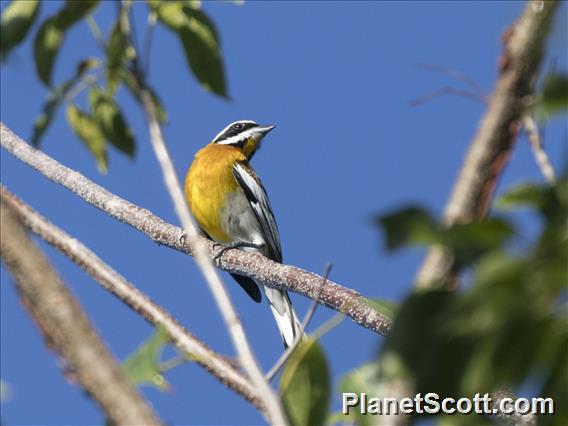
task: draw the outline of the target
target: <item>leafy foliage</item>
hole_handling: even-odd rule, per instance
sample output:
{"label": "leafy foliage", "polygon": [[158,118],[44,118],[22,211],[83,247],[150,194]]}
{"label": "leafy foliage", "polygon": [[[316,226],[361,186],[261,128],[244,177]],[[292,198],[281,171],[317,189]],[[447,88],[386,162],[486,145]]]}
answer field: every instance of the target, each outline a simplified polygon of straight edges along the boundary
{"label": "leafy foliage", "polygon": [[[148,52],[139,52],[131,34],[130,10],[137,3],[129,1],[120,2],[119,14],[107,34],[96,39],[103,49],[103,58],[91,58],[80,61],[74,74],[66,81],[54,87],[52,78],[59,52],[69,29],[89,16],[101,2],[94,0],[71,1],[67,0],[57,12],[43,21],[34,37],[33,52],[38,79],[51,89],[40,115],[35,121],[31,141],[37,147],[62,104],[67,103],[67,120],[77,136],[89,149],[95,158],[99,170],[104,173],[108,168],[107,142],[126,155],[133,157],[136,150],[135,137],[117,100],[118,90],[123,84],[139,104],[143,89],[149,92],[155,106],[158,120],[162,124],[167,122],[167,112],[156,91],[149,87],[145,77],[150,59],[139,56]],[[228,98],[220,45],[220,39],[214,24],[201,8],[200,1],[179,1],[147,0],[150,26],[157,22],[175,33],[183,48],[184,55],[191,71],[205,89],[223,97]],[[13,1],[4,11],[1,24],[2,34],[1,55],[3,60],[13,48],[23,41],[37,18],[40,5],[39,1]],[[89,112],[78,107],[82,103],[75,100],[85,90],[89,91]],[[90,24],[95,38],[100,31],[95,22],[91,19]],[[103,90],[99,83],[102,78],[106,78],[106,86]],[[150,38],[152,29],[147,27]],[[98,64],[103,64],[103,73]]]}
{"label": "leafy foliage", "polygon": [[485,252],[501,245],[513,234],[513,229],[510,224],[500,219],[496,218],[462,224],[460,223],[447,227],[440,226],[426,211],[417,207],[409,207],[396,212],[378,217],[377,222],[385,229],[387,249],[394,250],[407,245],[441,245],[451,250],[455,254],[457,264],[468,264]]}
{"label": "leafy foliage", "polygon": [[2,60],[6,59],[11,49],[23,41],[37,18],[41,3],[37,0],[17,1],[12,1],[6,8],[3,13],[0,26],[0,32],[2,36],[0,38],[0,55]]}
{"label": "leafy foliage", "polygon": [[111,30],[106,47],[107,62],[106,69],[106,73],[109,90],[114,93],[120,83],[121,76],[127,64],[134,59],[135,52],[129,42],[130,30],[128,20],[128,11],[127,7],[122,7],[119,17],[114,24]]}
{"label": "leafy foliage", "polygon": [[154,334],[123,362],[123,368],[128,379],[135,384],[150,384],[155,386],[162,390],[166,390],[169,386],[161,371],[159,363],[161,354],[165,345],[168,343],[168,338],[163,328],[158,326]]}
{"label": "leafy foliage", "polygon": [[[505,245],[513,234],[513,227],[503,220],[488,219],[472,226],[462,225],[444,230],[437,229],[423,212],[409,214],[407,210],[383,218],[387,239],[402,235],[399,241],[409,244],[423,244],[425,234],[432,243],[443,244],[454,251],[473,246],[477,256],[462,257],[474,273],[470,289],[460,292],[433,290],[411,294],[399,310],[392,331],[383,348],[377,366],[384,366],[386,360],[397,359],[396,364],[404,366],[399,371],[399,377],[409,377],[415,392],[436,392],[443,396],[461,396],[490,392],[504,386],[515,388],[529,382],[534,383],[535,394],[553,398],[558,402],[567,400],[568,312],[566,303],[568,244],[568,180],[563,180],[554,187],[523,185],[504,195],[496,204],[508,208],[521,205],[529,206],[538,212],[544,224],[541,232],[531,248],[521,255],[509,255]],[[565,408],[554,415],[540,418],[543,424],[565,424],[568,418]],[[408,219],[418,217],[420,225],[399,230],[409,224]]]}
{"label": "leafy foliage", "polygon": [[65,32],[95,9],[99,2],[90,0],[84,0],[79,2],[68,0],[56,15],[46,20],[42,25],[36,35],[34,41],[34,55],[37,73],[40,80],[47,86],[51,86],[51,78],[54,66],[60,47],[64,40]]}
{"label": "leafy foliage", "polygon": [[221,56],[219,36],[213,23],[206,15],[191,2],[168,2],[152,0],[148,2],[151,7],[157,14],[158,20],[177,35],[182,45],[189,66],[195,76],[204,88],[222,97],[227,97],[226,84],[224,74],[223,60]]}
{"label": "leafy foliage", "polygon": [[552,74],[546,78],[542,86],[541,92],[538,96],[535,104],[537,115],[543,119],[547,118],[550,116],[564,112],[568,109],[568,75],[562,74]]}
{"label": "leafy foliage", "polygon": [[99,171],[104,174],[108,169],[108,160],[106,148],[106,141],[104,135],[94,119],[87,113],[83,111],[73,104],[70,104],[67,109],[67,120],[70,126],[78,137],[95,157]]}
{"label": "leafy foliage", "polygon": [[327,363],[323,350],[315,340],[308,339],[300,344],[292,355],[282,375],[280,386],[283,404],[291,424],[296,426],[307,425],[320,425],[324,424],[327,414],[330,390],[330,381]]}
{"label": "leafy foliage", "polygon": [[131,157],[135,155],[135,146],[134,137],[131,130],[127,125],[124,117],[118,105],[115,101],[112,96],[95,87],[90,91],[89,100],[91,112],[96,123],[104,135],[106,139],[118,149]]}
{"label": "leafy foliage", "polygon": [[79,63],[74,76],[69,80],[59,86],[49,93],[47,100],[43,107],[42,112],[34,123],[33,131],[31,139],[31,143],[37,147],[39,146],[42,138],[52,122],[59,107],[63,103],[70,92],[84,76],[86,72],[98,65],[98,61],[93,59],[87,59]]}

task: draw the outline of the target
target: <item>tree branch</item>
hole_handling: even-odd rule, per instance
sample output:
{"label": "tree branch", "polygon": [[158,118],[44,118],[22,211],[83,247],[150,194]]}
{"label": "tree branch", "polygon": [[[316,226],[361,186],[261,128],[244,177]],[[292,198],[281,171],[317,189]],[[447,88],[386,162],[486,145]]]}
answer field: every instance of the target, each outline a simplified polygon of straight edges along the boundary
{"label": "tree branch", "polygon": [[149,297],[140,291],[79,241],[60,229],[3,187],[0,185],[0,195],[2,202],[8,206],[18,218],[28,229],[51,245],[79,266],[104,288],[109,291],[149,322],[154,325],[161,325],[174,345],[183,352],[191,355],[194,360],[225,385],[244,397],[264,413],[265,409],[257,390],[245,376],[226,359],[212,350],[177,322],[165,309],[151,301]]}
{"label": "tree branch", "polygon": [[46,339],[47,344],[65,360],[65,370],[75,379],[100,406],[111,423],[116,424],[157,425],[162,423],[124,375],[120,366],[111,355],[79,305],[38,247],[31,241],[14,213],[2,202],[0,206],[1,233],[0,242],[1,256],[13,277],[22,301]]}
{"label": "tree branch", "polygon": [[[391,328],[392,319],[372,308],[368,300],[357,292],[328,280],[321,286],[323,277],[293,266],[276,263],[257,253],[232,249],[224,252],[219,259],[219,265],[224,271],[249,276],[272,287],[291,291],[307,297],[327,307],[343,313],[360,325],[385,336]],[[42,152],[30,146],[7,128],[4,124],[0,122],[0,142],[5,149],[17,158],[38,171],[51,180],[65,187],[114,218],[144,233],[158,243],[188,254],[192,254],[191,248],[183,242],[181,229],[162,220],[148,210],[135,205],[113,194],[76,171],[67,168]],[[212,259],[222,248],[203,237],[199,237],[206,247],[208,256]]]}
{"label": "tree branch", "polygon": [[[486,113],[471,144],[445,210],[442,221],[444,225],[467,222],[485,216],[498,178],[506,166],[521,123],[526,97],[532,93],[534,84],[544,48],[544,43],[554,12],[559,5],[558,1],[529,1],[521,18],[503,35],[504,51],[499,62],[499,76],[495,90],[489,101]],[[438,285],[451,286],[454,266],[454,260],[452,254],[440,247],[434,247],[429,252],[416,277],[416,286],[424,288]]]}

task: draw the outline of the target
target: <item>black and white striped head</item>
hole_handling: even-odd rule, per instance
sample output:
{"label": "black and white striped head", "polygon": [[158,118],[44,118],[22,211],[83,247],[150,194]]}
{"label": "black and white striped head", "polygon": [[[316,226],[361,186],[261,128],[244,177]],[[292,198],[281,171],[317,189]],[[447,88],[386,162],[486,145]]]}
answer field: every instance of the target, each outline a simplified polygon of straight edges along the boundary
{"label": "black and white striped head", "polygon": [[247,158],[250,159],[259,147],[261,141],[266,134],[272,130],[275,126],[271,125],[262,126],[251,120],[240,120],[230,124],[226,127],[213,139],[212,144],[227,145],[241,149]]}

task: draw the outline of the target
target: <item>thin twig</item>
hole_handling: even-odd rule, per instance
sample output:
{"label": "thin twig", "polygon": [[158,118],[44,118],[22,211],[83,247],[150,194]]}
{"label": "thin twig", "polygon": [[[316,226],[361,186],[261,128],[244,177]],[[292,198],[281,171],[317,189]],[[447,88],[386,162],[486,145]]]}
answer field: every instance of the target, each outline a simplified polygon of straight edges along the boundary
{"label": "thin twig", "polygon": [[101,31],[93,16],[89,14],[86,18],[86,22],[98,46],[102,52],[106,52],[106,44]]}
{"label": "thin twig", "polygon": [[523,115],[523,125],[526,133],[538,166],[544,178],[551,186],[556,184],[556,180],[555,173],[552,165],[542,144],[537,124],[534,119],[528,112]]}
{"label": "thin twig", "polygon": [[337,313],[321,325],[312,333],[312,337],[316,340],[320,340],[323,336],[339,325],[345,319],[345,315],[341,313]]}
{"label": "thin twig", "polygon": [[486,97],[477,93],[452,87],[447,86],[432,92],[428,93],[414,99],[410,103],[410,107],[415,107],[426,102],[438,97],[451,94],[471,99],[475,101],[480,102],[485,104],[487,101]]}
{"label": "thin twig", "polygon": [[268,416],[273,424],[283,425],[288,423],[280,401],[273,390],[265,379],[247,338],[245,331],[224,285],[214,267],[207,253],[207,249],[201,240],[198,229],[188,209],[170,156],[167,149],[157,117],[154,103],[148,90],[142,84],[140,96],[147,118],[152,146],[161,168],[164,180],[173,202],[176,213],[183,226],[185,235],[194,252],[196,263],[204,276],[220,311],[242,366],[257,389],[265,403]]}
{"label": "thin twig", "polygon": [[163,308],[155,303],[145,294],[140,291],[79,241],[60,229],[3,187],[0,185],[0,194],[2,202],[9,206],[23,224],[32,232],[37,235],[62,253],[88,273],[97,283],[110,292],[154,326],[160,325],[176,347],[181,351],[189,355],[216,378],[228,387],[241,395],[263,411],[264,407],[255,387],[250,382],[240,371],[236,369],[228,359],[214,352],[210,348],[182,326]]}
{"label": "thin twig", "polygon": [[300,330],[292,343],[282,354],[271,369],[266,373],[265,377],[267,381],[271,381],[276,375],[287,361],[303,339],[305,331],[311,320],[312,319],[318,305],[319,296],[324,285],[327,280],[332,267],[332,263],[327,263],[324,272],[322,282],[320,286],[320,290],[311,304],[302,322]]}
{"label": "thin twig", "polygon": [[[52,181],[63,186],[106,214],[130,226],[146,235],[155,242],[187,254],[192,254],[192,248],[179,238],[183,233],[181,229],[164,221],[148,210],[133,204],[98,185],[80,173],[64,166],[41,151],[34,148],[16,135],[2,123],[0,123],[0,142],[2,147],[21,161],[39,172]],[[373,308],[371,302],[356,291],[342,286],[329,280],[321,287],[322,277],[314,273],[289,265],[281,264],[270,260],[258,253],[231,249],[225,251],[218,259],[219,266],[225,271],[250,277],[271,287],[296,293],[312,299],[319,293],[319,304],[343,313],[358,324],[377,333],[386,335],[392,326],[392,318]],[[210,259],[218,255],[220,247],[208,239],[200,237]]]}
{"label": "thin twig", "polygon": [[81,80],[65,95],[64,100],[66,102],[70,102],[77,96],[85,89],[97,83],[101,76],[98,74],[88,74],[81,78]]}
{"label": "thin twig", "polygon": [[147,78],[149,74],[150,64],[151,48],[153,39],[154,31],[157,21],[157,14],[154,10],[150,10],[148,14],[147,23],[147,28],[145,36],[144,45],[144,54],[143,61],[144,74]]}
{"label": "thin twig", "polygon": [[468,85],[474,89],[478,96],[482,97],[486,97],[483,88],[479,85],[477,81],[464,73],[458,70],[440,65],[437,64],[419,63],[415,65],[418,68],[437,72],[443,74],[447,75]]}
{"label": "thin twig", "polygon": [[39,248],[28,237],[17,216],[8,205],[0,201],[1,232],[0,241],[0,252],[4,262],[14,278],[16,287],[23,304],[44,336],[49,347],[54,350],[63,358],[66,372],[74,378],[100,406],[112,424],[155,425],[161,424],[159,419],[125,376],[120,366],[105,345],[80,306]]}
{"label": "thin twig", "polygon": [[173,369],[185,363],[191,361],[187,357],[179,354],[167,360],[160,363],[158,368],[161,373],[164,373]]}

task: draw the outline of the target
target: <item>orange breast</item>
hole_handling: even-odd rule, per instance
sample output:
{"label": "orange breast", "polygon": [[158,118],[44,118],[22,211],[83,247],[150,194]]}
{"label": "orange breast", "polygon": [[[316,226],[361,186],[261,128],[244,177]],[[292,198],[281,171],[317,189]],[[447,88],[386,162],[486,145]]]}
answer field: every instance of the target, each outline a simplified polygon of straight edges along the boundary
{"label": "orange breast", "polygon": [[191,211],[201,228],[217,241],[226,243],[232,241],[223,228],[221,221],[221,211],[227,199],[227,195],[239,188],[233,173],[233,165],[237,162],[247,160],[242,152],[234,146],[211,144],[198,151],[187,173],[185,183],[185,195]]}

